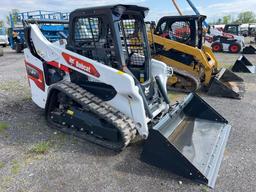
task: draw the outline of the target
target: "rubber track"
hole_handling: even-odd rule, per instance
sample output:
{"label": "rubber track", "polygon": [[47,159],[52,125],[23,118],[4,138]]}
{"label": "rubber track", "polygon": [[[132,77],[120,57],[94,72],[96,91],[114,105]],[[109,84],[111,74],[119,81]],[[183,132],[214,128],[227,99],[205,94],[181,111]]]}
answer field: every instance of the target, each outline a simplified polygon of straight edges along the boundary
{"label": "rubber track", "polygon": [[190,81],[192,81],[195,86],[193,88],[189,89],[185,88],[187,89],[177,88],[173,86],[167,86],[168,90],[176,91],[181,92],[188,93],[193,92],[199,89],[200,87],[200,80],[196,77],[193,75],[192,75],[189,73],[182,70],[176,69],[178,68],[173,68],[175,76],[176,75],[179,79],[179,76],[181,76],[188,79],[189,77]]}
{"label": "rubber track", "polygon": [[103,119],[114,126],[114,127],[118,129],[122,137],[121,142],[117,143],[112,142],[101,139],[90,134],[85,134],[82,138],[96,144],[103,146],[103,147],[117,151],[123,150],[130,142],[130,141],[136,137],[137,130],[136,130],[134,122],[128,117],[119,111],[110,106],[110,105],[86,90],[75,84],[67,81],[63,81],[52,85],[52,89],[56,89],[64,93],[73,100],[81,105],[83,109],[91,112],[99,116],[99,118]]}

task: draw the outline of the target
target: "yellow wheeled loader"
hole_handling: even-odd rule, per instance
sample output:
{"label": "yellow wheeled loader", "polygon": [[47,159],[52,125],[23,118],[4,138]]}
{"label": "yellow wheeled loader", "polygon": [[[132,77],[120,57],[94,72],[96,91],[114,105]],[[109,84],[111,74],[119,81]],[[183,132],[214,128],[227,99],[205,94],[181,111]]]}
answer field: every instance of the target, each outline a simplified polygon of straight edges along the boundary
{"label": "yellow wheeled loader", "polygon": [[151,58],[144,18],[149,9],[133,5],[119,5],[78,9],[70,14],[68,39],[52,43],[45,38],[36,24],[32,24],[28,21],[24,22],[25,36],[27,47],[24,51],[26,68],[32,95],[32,101],[45,110],[46,120],[52,127],[69,134],[71,134],[106,148],[119,151],[124,149],[137,135],[146,140],[141,157],[142,160],[155,166],[163,168],[212,187],[215,183],[231,127],[225,119],[196,94],[191,94],[178,104],[172,105],[168,99],[166,87],[167,79],[171,74],[172,69],[164,63]]}
{"label": "yellow wheeled loader", "polygon": [[151,29],[148,33],[150,43],[153,50],[153,58],[163,62],[172,67],[174,71],[174,76],[170,77],[168,81],[168,87],[179,91],[190,92],[195,91],[200,88],[207,92],[207,94],[214,96],[227,97],[232,98],[241,99],[244,93],[244,86],[243,79],[238,76],[229,70],[224,68],[220,69],[218,62],[211,49],[203,44],[203,29],[202,24],[206,17],[201,15],[191,15],[189,16],[167,16],[160,19],[157,25],[151,24]]}

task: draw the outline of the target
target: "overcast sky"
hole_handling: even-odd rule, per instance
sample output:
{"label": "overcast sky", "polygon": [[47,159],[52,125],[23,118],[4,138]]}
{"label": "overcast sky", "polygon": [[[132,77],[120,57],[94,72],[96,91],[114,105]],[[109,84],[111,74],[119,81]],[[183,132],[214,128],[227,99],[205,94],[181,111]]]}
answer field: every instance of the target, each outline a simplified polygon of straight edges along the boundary
{"label": "overcast sky", "polygon": [[[26,11],[40,10],[59,11],[67,12],[65,11],[71,11],[77,8],[87,7],[119,3],[128,4],[133,4],[145,6],[149,7],[150,9],[148,20],[155,20],[159,19],[162,15],[178,15],[174,7],[171,3],[171,0],[0,0],[0,19],[5,19],[11,9],[19,9],[21,12]],[[224,15],[230,14],[235,17],[239,12],[246,11],[252,11],[256,12],[256,0],[192,0],[201,13],[208,16],[208,21],[213,21]],[[187,4],[185,0],[177,0],[181,8],[185,14],[191,14],[193,13]]]}

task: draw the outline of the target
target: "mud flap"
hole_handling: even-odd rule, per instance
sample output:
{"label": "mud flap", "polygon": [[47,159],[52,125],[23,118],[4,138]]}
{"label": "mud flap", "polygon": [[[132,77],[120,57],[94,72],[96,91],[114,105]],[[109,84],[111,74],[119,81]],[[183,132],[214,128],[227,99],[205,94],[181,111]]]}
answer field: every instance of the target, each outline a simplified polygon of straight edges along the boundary
{"label": "mud flap", "polygon": [[256,48],[251,45],[250,45],[246,47],[245,47],[242,52],[244,54],[255,54],[256,52]]}
{"label": "mud flap", "polygon": [[190,94],[183,103],[179,105],[163,118],[162,118],[160,122],[151,129],[148,138],[145,142],[141,157],[143,161],[150,164],[193,180],[197,182],[205,184],[212,188],[214,187],[228,138],[231,127],[226,120],[197,95],[195,94]]}
{"label": "mud flap", "polygon": [[218,74],[213,77],[210,83],[207,94],[213,96],[225,97],[229,98],[240,99],[244,96],[245,88],[244,82],[242,78],[235,74],[231,71],[227,69],[223,68],[222,68]]}
{"label": "mud flap", "polygon": [[242,55],[242,56],[239,57],[233,66],[231,70],[234,72],[245,73],[256,73],[256,66],[253,65],[246,57]]}

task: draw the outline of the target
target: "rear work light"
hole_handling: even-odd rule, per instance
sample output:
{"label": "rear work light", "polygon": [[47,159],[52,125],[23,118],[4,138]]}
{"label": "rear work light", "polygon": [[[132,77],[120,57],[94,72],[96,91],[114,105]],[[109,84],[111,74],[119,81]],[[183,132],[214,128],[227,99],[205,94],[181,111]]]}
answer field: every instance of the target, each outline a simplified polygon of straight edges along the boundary
{"label": "rear work light", "polygon": [[26,72],[27,70],[28,79],[32,80],[37,86],[39,88],[43,91],[45,91],[44,75],[42,70],[31,64],[26,61],[25,60]]}

